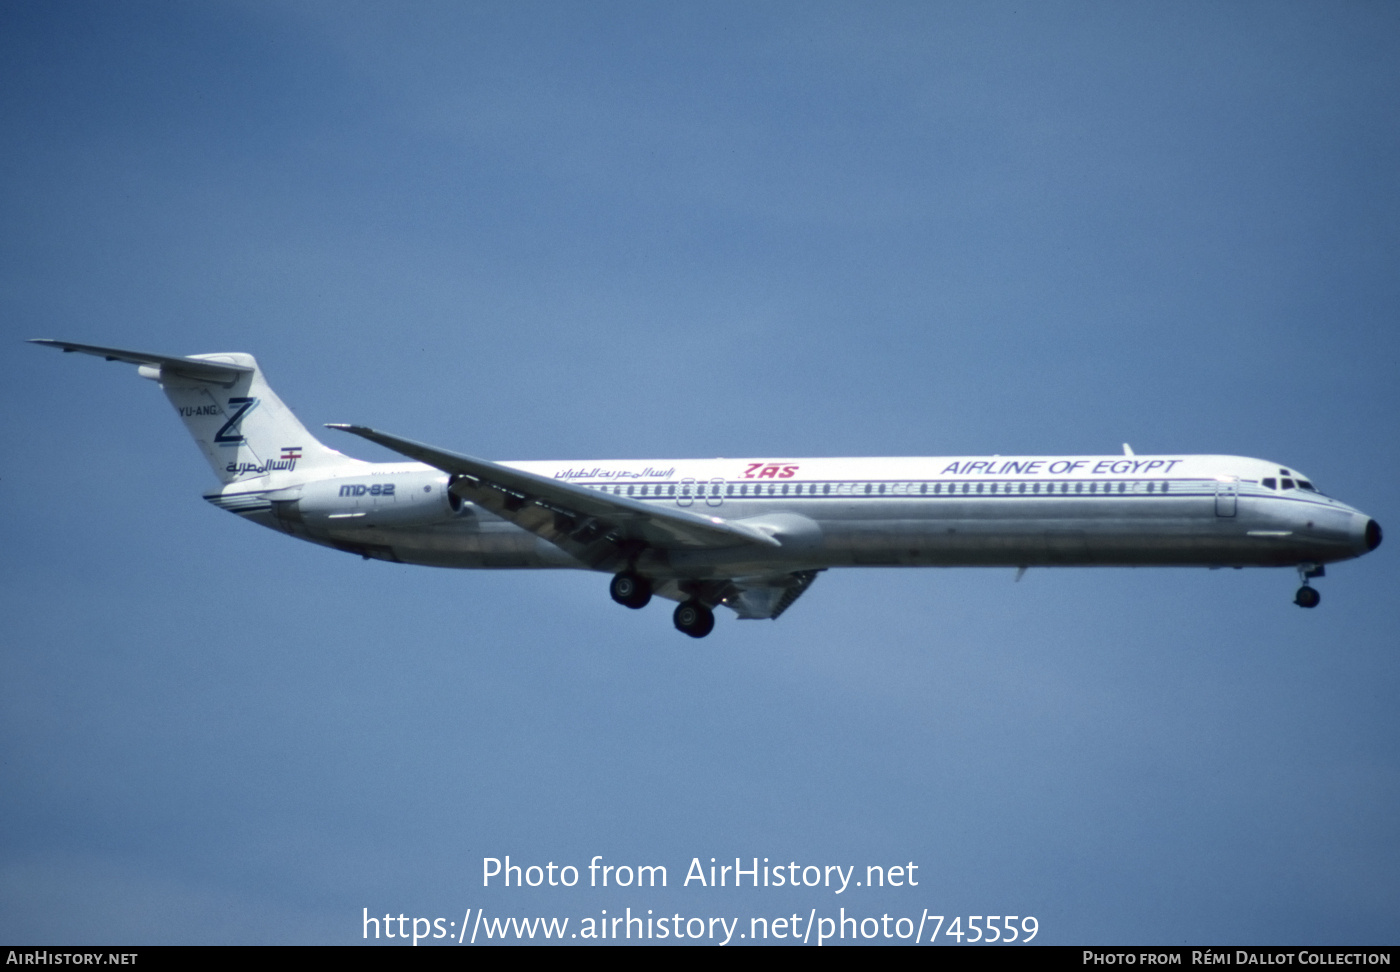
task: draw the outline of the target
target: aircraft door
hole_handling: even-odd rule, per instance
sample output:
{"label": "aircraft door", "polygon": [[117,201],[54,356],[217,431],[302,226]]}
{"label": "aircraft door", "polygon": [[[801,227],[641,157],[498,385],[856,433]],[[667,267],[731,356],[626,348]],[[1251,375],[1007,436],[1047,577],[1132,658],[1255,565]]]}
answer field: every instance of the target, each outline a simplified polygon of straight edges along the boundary
{"label": "aircraft door", "polygon": [[721,478],[712,478],[709,483],[709,488],[705,497],[707,506],[718,507],[723,504],[723,499],[726,482]]}
{"label": "aircraft door", "polygon": [[1238,488],[1238,481],[1234,480],[1227,481],[1217,481],[1215,493],[1215,512],[1218,517],[1232,517],[1236,515]]}

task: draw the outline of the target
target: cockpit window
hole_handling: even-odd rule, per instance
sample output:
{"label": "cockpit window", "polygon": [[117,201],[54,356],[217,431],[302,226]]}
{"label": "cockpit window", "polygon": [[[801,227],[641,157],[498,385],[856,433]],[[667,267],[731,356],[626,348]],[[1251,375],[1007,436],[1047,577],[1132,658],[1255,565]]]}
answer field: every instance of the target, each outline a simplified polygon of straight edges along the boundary
{"label": "cockpit window", "polygon": [[1300,488],[1310,491],[1317,491],[1310,481],[1302,480],[1301,479],[1297,481]]}
{"label": "cockpit window", "polygon": [[1281,480],[1282,488],[1285,489],[1290,489],[1294,488],[1294,481],[1290,478],[1284,478]]}
{"label": "cockpit window", "polygon": [[1274,478],[1264,478],[1262,481],[1262,485],[1271,490],[1277,489],[1277,480]]}

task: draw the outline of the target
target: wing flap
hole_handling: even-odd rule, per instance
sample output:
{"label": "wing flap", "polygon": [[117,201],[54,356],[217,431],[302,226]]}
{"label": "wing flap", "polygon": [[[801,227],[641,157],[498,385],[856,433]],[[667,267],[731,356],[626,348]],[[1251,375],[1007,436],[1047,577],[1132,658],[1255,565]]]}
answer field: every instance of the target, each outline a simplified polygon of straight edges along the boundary
{"label": "wing flap", "polygon": [[776,619],[785,611],[810,587],[819,572],[818,570],[805,570],[787,574],[736,578],[730,582],[730,589],[721,602],[735,611],[740,619]]}
{"label": "wing flap", "polygon": [[748,575],[728,579],[698,580],[670,579],[659,583],[654,590],[654,595],[680,602],[696,597],[709,604],[726,606],[735,612],[739,620],[754,620],[775,619],[784,613],[811,585],[822,569],[810,569],[796,572]]}

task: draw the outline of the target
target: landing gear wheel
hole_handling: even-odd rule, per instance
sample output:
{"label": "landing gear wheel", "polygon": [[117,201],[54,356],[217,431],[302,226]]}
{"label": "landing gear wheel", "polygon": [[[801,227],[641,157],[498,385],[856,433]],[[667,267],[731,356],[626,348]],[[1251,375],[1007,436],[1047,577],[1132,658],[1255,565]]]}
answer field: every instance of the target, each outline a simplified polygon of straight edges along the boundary
{"label": "landing gear wheel", "polygon": [[1315,608],[1320,602],[1320,595],[1318,591],[1310,586],[1304,585],[1297,590],[1294,603],[1301,607],[1308,608]]}
{"label": "landing gear wheel", "polygon": [[676,629],[694,638],[701,638],[711,633],[715,622],[713,613],[710,609],[698,601],[691,600],[681,603],[676,609],[673,616]]}
{"label": "landing gear wheel", "polygon": [[615,601],[631,609],[640,609],[648,604],[652,595],[652,586],[649,580],[631,572],[624,572],[615,576],[610,585],[610,594]]}

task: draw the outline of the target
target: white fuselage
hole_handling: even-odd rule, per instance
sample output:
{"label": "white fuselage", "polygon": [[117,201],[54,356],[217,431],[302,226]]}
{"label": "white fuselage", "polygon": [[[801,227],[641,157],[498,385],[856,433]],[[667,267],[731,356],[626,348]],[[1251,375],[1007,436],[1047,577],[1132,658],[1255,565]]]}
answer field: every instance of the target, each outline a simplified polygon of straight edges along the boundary
{"label": "white fuselage", "polygon": [[[844,566],[975,566],[1164,565],[1217,567],[1318,565],[1359,556],[1379,543],[1379,529],[1368,516],[1309,487],[1306,478],[1270,462],[1231,456],[1124,456],[961,457],[765,460],[641,460],[502,463],[512,468],[663,508],[686,509],[758,528],[781,542],[778,546],[640,551],[634,567],[652,577],[702,578]],[[557,546],[449,492],[449,475],[420,463],[355,463],[354,467],[307,481],[289,469],[230,484],[206,498],[221,507],[306,539],[371,557],[408,563],[461,568],[586,567]]]}

